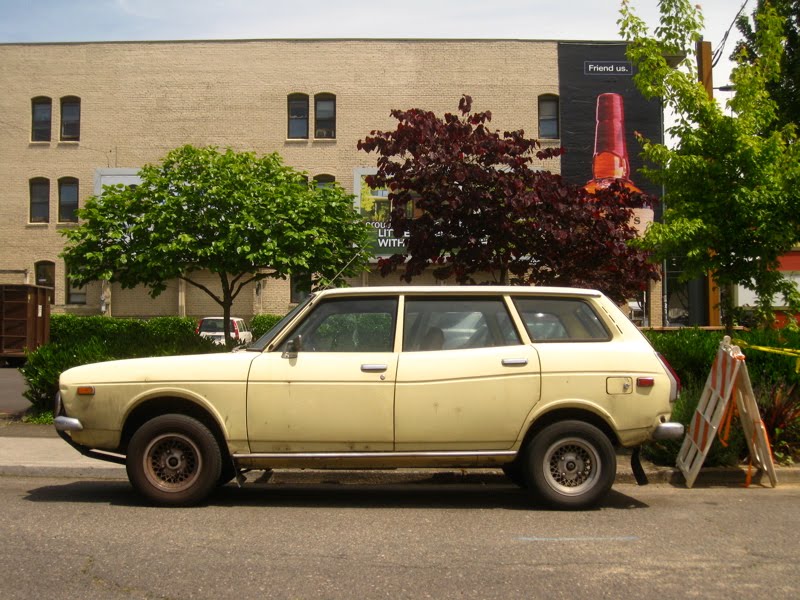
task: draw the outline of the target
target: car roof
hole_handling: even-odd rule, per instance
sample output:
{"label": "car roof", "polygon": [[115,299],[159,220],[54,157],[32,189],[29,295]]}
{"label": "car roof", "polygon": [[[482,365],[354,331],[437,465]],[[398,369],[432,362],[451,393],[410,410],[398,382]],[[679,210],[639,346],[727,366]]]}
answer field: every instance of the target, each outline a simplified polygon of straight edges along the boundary
{"label": "car roof", "polygon": [[603,294],[597,290],[580,288],[536,286],[487,286],[474,285],[470,286],[385,286],[336,288],[315,292],[322,296],[357,295],[434,295],[438,296],[459,295],[547,295],[593,297],[599,297]]}
{"label": "car roof", "polygon": [[[217,316],[219,317],[204,317],[200,319],[201,321],[208,320],[222,320],[225,318],[221,316]],[[243,320],[242,318],[238,317],[230,317],[231,320]]]}

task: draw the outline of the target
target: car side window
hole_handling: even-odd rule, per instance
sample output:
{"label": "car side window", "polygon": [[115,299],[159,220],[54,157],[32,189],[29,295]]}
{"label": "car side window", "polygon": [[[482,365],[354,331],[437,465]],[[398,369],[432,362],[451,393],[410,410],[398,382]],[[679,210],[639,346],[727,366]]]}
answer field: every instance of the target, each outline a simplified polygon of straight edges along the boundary
{"label": "car side window", "polygon": [[483,297],[477,298],[460,297],[420,298],[406,297],[405,307],[403,343],[403,351],[428,351],[478,348],[521,344],[520,338],[514,326],[502,297],[490,298]]}
{"label": "car side window", "polygon": [[[323,301],[305,318],[288,338],[295,340],[300,352],[393,352],[397,305],[397,298],[341,298]],[[283,352],[286,348],[287,339],[278,350]]]}
{"label": "car side window", "polygon": [[599,316],[586,301],[577,298],[529,297],[518,297],[513,299],[531,339],[536,342],[604,341],[610,340],[611,336]]}

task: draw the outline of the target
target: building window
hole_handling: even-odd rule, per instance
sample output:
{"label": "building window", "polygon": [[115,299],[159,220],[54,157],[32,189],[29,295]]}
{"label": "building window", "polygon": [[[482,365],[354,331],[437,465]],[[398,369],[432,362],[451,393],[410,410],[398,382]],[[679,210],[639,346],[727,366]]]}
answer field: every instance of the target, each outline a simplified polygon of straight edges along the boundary
{"label": "building window", "polygon": [[313,177],[316,187],[320,188],[333,187],[336,178],[332,175],[325,174],[321,174]]}
{"label": "building window", "polygon": [[309,97],[305,94],[290,94],[288,97],[288,139],[308,139],[309,110]]}
{"label": "building window", "polygon": [[59,179],[59,222],[77,222],[78,196],[78,179],[69,177]]}
{"label": "building window", "polygon": [[48,291],[48,296],[50,304],[54,304],[55,267],[55,263],[50,261],[40,261],[35,263],[35,281],[36,285],[50,288]]}
{"label": "building window", "polygon": [[544,139],[557,139],[560,137],[559,126],[559,98],[555,95],[547,94],[538,97],[539,138]]}
{"label": "building window", "polygon": [[32,142],[51,141],[52,102],[50,98],[46,97],[38,97],[32,99],[32,127],[31,138]]}
{"label": "building window", "polygon": [[86,304],[86,288],[76,286],[70,279],[68,269],[66,275],[65,290],[66,288],[66,304],[73,304],[82,305]]}
{"label": "building window", "polygon": [[50,193],[50,184],[48,179],[44,178],[34,178],[29,181],[30,197],[30,223],[48,223],[50,219],[49,213],[50,209],[49,197]]}
{"label": "building window", "polygon": [[327,93],[323,93],[315,95],[315,138],[322,139],[336,139],[336,99],[335,95]]}
{"label": "building window", "polygon": [[80,119],[81,105],[80,98],[69,96],[61,99],[61,141],[78,141],[80,138]]}

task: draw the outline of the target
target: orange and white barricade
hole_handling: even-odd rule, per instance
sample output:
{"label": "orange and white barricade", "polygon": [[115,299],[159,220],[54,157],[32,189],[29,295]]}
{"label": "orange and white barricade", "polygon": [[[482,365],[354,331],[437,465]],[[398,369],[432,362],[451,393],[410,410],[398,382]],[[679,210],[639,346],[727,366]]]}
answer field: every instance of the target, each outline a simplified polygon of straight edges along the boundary
{"label": "orange and white barricade", "polygon": [[687,487],[692,487],[724,418],[734,407],[738,410],[747,440],[752,464],[767,472],[773,487],[777,485],[774,467],[765,429],[759,413],[745,362],[745,357],[738,346],[732,346],[730,337],[726,336],[721,343],[693,418],[678,455],[677,465],[684,475]]}

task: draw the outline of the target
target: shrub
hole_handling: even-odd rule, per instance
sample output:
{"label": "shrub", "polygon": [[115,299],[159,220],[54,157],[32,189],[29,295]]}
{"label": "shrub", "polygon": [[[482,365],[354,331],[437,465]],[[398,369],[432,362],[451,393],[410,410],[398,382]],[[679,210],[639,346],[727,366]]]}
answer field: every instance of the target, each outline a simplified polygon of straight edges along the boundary
{"label": "shrub", "polygon": [[58,378],[63,371],[73,367],[94,362],[100,362],[108,359],[102,344],[95,339],[76,344],[66,345],[55,343],[49,343],[28,354],[26,363],[19,369],[27,381],[28,389],[23,392],[24,397],[33,404],[33,411],[38,413],[52,408],[55,396],[58,390]]}
{"label": "shrub", "polygon": [[[746,442],[741,428],[735,421],[731,426],[727,446],[723,445],[718,438],[715,438],[704,463],[705,467],[736,465],[747,450]],[[672,420],[684,424],[688,433],[690,421],[693,417],[702,394],[705,382],[692,381],[689,385],[684,387],[680,396],[673,409]],[[675,466],[678,454],[682,444],[682,440],[649,441],[642,448],[642,456],[658,465]]]}
{"label": "shrub", "polygon": [[[738,331],[733,342],[742,346],[755,395],[772,447],[774,456],[779,460],[787,461],[800,452],[800,374],[796,371],[797,358],[758,350],[752,346],[800,349],[800,333],[794,329]],[[655,348],[665,356],[681,378],[684,389],[673,413],[673,419],[688,425],[694,413],[723,334],[691,328],[665,332],[645,331]],[[728,449],[715,440],[704,464],[708,466],[729,464],[747,456],[748,450],[740,425],[734,424],[731,429],[731,440]],[[680,447],[678,442],[648,443],[642,453],[656,464],[674,464]]]}
{"label": "shrub", "polygon": [[698,385],[702,386],[707,378],[710,368],[723,337],[720,333],[706,331],[695,328],[686,328],[675,331],[664,332],[644,331],[656,350],[663,354],[680,378],[683,385],[688,388]]}
{"label": "shrub", "polygon": [[250,328],[253,334],[254,340],[259,338],[267,332],[283,318],[282,316],[271,314],[259,314],[254,316],[250,324]]}
{"label": "shrub", "polygon": [[50,342],[29,353],[25,365],[20,369],[27,382],[28,388],[23,395],[32,403],[34,412],[40,412],[50,408],[58,388],[58,378],[62,372],[72,367],[95,362],[137,357],[222,352],[224,348],[195,333],[196,322],[191,318],[162,317],[146,320],[113,318],[99,316],[81,317],[73,315],[51,315]]}
{"label": "shrub", "polygon": [[761,415],[772,449],[773,457],[780,463],[790,463],[800,456],[800,387],[797,383],[787,384],[783,382],[768,385],[762,384],[754,390],[758,402]]}

